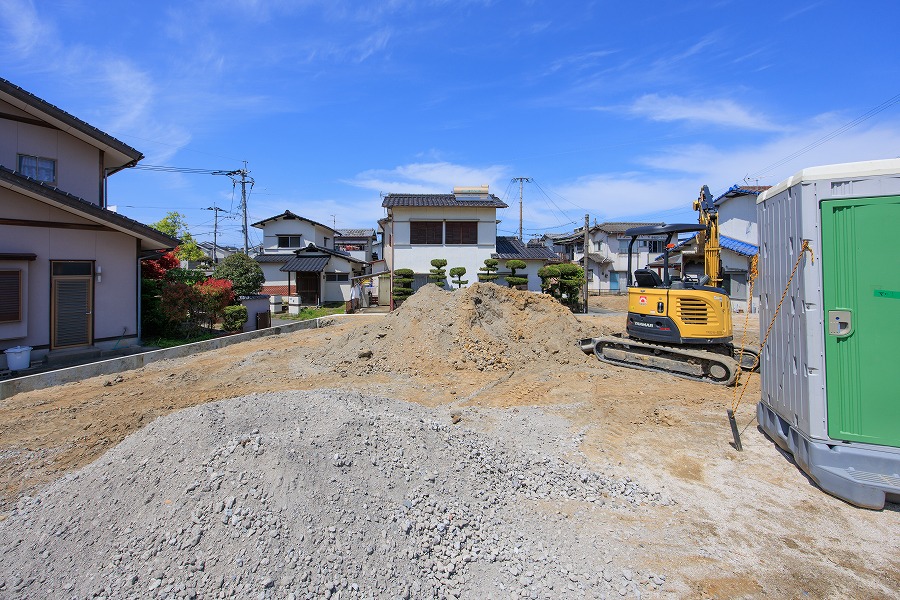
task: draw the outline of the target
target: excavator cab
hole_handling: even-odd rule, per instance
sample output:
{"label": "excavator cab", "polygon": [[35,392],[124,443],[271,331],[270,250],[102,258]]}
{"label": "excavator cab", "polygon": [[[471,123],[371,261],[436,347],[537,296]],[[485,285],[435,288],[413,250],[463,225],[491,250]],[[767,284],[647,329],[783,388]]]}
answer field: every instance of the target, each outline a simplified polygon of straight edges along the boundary
{"label": "excavator cab", "polygon": [[[705,232],[706,226],[698,224],[670,224],[666,225],[633,227],[625,231],[625,236],[631,238],[628,249],[628,271],[627,278],[628,304],[627,333],[631,338],[666,344],[711,346],[721,344],[730,344],[733,336],[730,304],[728,296],[724,289],[707,285],[709,278],[701,275],[695,283],[688,280],[672,280],[669,271],[669,254],[673,246],[672,241],[679,233]],[[641,268],[631,271],[635,244],[638,239],[665,239],[662,276],[653,269]]]}

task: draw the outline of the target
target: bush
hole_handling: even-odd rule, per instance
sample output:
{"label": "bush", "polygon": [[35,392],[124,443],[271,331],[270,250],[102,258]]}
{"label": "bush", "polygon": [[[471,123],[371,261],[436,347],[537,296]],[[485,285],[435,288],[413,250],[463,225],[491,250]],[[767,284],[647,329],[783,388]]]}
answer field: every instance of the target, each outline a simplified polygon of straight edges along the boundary
{"label": "bush", "polygon": [[484,266],[478,269],[483,272],[478,274],[479,281],[484,282],[488,282],[496,280],[499,276],[496,272],[498,267],[499,261],[496,259],[484,259]]}
{"label": "bush", "polygon": [[523,260],[514,259],[506,261],[506,267],[511,270],[511,275],[505,277],[508,287],[514,287],[528,284],[528,280],[527,276],[517,276],[515,272],[527,268],[527,264]]}
{"label": "bush", "polygon": [[214,270],[212,276],[217,279],[226,279],[231,281],[234,293],[238,296],[251,296],[259,293],[265,281],[265,277],[259,264],[250,257],[242,253],[235,253],[224,259]]}
{"label": "bush", "polygon": [[210,278],[195,285],[194,287],[198,294],[197,311],[204,320],[209,328],[221,319],[226,308],[234,301],[235,295],[232,288],[232,282],[228,280]]}
{"label": "bush", "polygon": [[443,259],[433,259],[431,262],[432,268],[428,277],[430,281],[443,288],[446,284],[446,272],[444,268],[447,264],[447,260]]}
{"label": "bush", "polygon": [[413,294],[413,290],[410,285],[414,280],[414,271],[411,269],[394,269],[393,288],[393,299],[396,301],[402,301]]}
{"label": "bush", "polygon": [[223,329],[226,331],[237,331],[242,328],[248,317],[248,312],[246,307],[241,305],[233,305],[224,307],[223,318]]}
{"label": "bush", "polygon": [[468,280],[462,280],[462,276],[466,274],[466,267],[454,267],[450,269],[449,273],[455,284],[460,288],[464,285],[468,283]]}

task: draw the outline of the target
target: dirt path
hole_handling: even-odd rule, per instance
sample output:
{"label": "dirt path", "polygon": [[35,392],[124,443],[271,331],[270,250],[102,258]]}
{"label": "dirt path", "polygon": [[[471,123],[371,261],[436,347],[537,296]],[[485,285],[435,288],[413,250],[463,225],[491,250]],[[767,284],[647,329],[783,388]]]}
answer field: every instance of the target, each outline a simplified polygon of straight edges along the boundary
{"label": "dirt path", "polygon": [[567,419],[582,436],[584,459],[668,493],[678,505],[653,507],[648,516],[624,521],[613,512],[594,526],[629,541],[630,561],[655,571],[678,574],[691,588],[676,595],[727,598],[774,596],[791,598],[884,597],[900,592],[900,510],[895,504],[880,512],[857,509],[819,491],[756,427],[754,419],[759,379],[751,378],[737,416],[743,431],[744,453],[734,451],[725,414],[735,390],[603,365],[574,347],[579,336],[622,329],[622,317],[613,315],[571,318],[539,304],[498,296],[430,312],[434,301],[406,306],[392,315],[345,318],[328,327],[250,341],[184,359],[155,363],[142,369],[14,396],[0,405],[0,476],[4,508],[63,474],[90,463],[129,434],[160,416],[193,405],[258,392],[328,388],[351,389],[400,399],[467,414],[478,407],[504,407],[514,419],[517,407],[540,406]]}

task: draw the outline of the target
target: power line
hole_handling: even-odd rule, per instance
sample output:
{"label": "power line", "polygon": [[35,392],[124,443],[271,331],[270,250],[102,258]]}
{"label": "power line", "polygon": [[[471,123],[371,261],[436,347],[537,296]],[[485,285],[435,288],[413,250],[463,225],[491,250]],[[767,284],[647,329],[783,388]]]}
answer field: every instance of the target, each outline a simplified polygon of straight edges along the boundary
{"label": "power line", "polygon": [[240,173],[240,170],[218,170],[198,168],[155,165],[138,164],[131,167],[132,169],[160,172],[180,173],[191,174],[229,175],[235,175]]}
{"label": "power line", "polygon": [[754,173],[748,174],[745,179],[755,179],[781,166],[823,144],[828,142],[856,126],[896,104],[900,101],[900,93],[871,109],[862,115],[824,136],[791,154]]}

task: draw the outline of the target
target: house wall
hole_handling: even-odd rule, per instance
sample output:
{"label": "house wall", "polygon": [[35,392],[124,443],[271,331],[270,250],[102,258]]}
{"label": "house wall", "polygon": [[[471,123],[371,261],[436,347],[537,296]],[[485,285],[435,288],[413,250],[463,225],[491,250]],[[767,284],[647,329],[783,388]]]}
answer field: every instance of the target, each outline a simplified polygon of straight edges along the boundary
{"label": "house wall", "polygon": [[[333,232],[302,219],[286,219],[280,218],[266,223],[262,226],[263,234],[263,248],[265,254],[280,253],[291,253],[295,250],[306,247],[310,242],[318,246],[333,249]],[[289,248],[278,248],[278,235],[302,236],[301,246]],[[328,244],[324,244],[327,236]]]}
{"label": "house wall", "polygon": [[[32,155],[56,160],[56,174],[57,180],[55,186],[67,192],[96,204],[101,204],[101,182],[102,176],[101,153],[99,149],[69,134],[59,130],[0,118],[0,165],[16,171],[18,167],[18,154]],[[34,117],[0,100],[0,111],[29,118]]]}
{"label": "house wall", "polygon": [[[525,270],[518,270],[516,276],[528,276],[528,291],[541,292],[541,281],[537,273],[540,268],[544,266],[545,261],[525,261],[527,266]],[[510,274],[509,270],[505,268],[505,260],[501,259],[498,266],[501,277],[495,281],[501,285],[507,285],[503,274]],[[478,281],[477,275],[470,277],[468,271],[463,278],[469,281],[469,285]],[[455,285],[451,285],[446,289],[455,289]]]}
{"label": "house wall", "polygon": [[[432,259],[439,258],[448,260],[446,270],[459,266],[467,268],[466,278],[473,282],[477,279],[478,270],[496,249],[496,208],[460,207],[394,207],[392,211],[393,221],[386,224],[385,235],[392,238],[393,248],[385,244],[386,258],[392,269],[408,268],[417,273],[427,273],[433,268],[430,263]],[[449,221],[478,221],[478,245],[410,245],[410,223],[414,220]]]}
{"label": "house wall", "polygon": [[288,285],[288,273],[280,271],[280,268],[286,263],[260,263],[265,279],[264,280],[264,286],[284,285]]}
{"label": "house wall", "polygon": [[[93,334],[98,346],[104,346],[104,337],[110,346],[125,334],[118,347],[134,344],[137,336],[137,295],[138,269],[135,237],[114,231],[47,227],[24,227],[0,225],[0,253],[35,253],[36,260],[19,264],[27,270],[27,284],[22,303],[28,307],[25,324],[27,331],[22,331],[21,324],[0,325],[0,350],[19,345],[33,346],[39,358],[50,347],[51,283],[50,260],[94,261],[102,270],[101,282],[93,282]],[[85,219],[0,187],[0,212],[4,217],[71,224],[93,224]],[[8,267],[13,265],[5,261],[1,266]]]}
{"label": "house wall", "polygon": [[759,246],[756,209],[756,195],[745,195],[731,198],[719,205],[719,224],[720,234]]}

